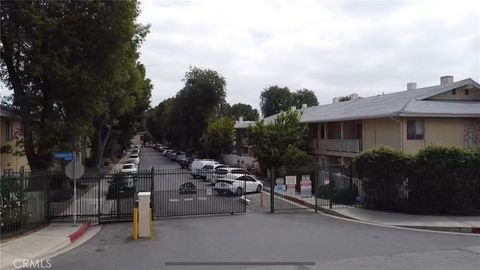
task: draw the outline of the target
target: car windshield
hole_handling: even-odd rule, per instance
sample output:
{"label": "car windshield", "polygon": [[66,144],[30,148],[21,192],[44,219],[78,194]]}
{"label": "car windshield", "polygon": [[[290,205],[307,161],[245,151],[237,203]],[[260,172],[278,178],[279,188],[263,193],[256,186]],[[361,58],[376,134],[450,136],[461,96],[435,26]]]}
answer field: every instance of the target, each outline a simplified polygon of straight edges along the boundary
{"label": "car windshield", "polygon": [[222,169],[218,169],[215,171],[215,175],[216,174],[224,175],[228,173],[228,170]]}
{"label": "car windshield", "polygon": [[138,158],[138,155],[131,155],[130,157],[131,159],[135,159]]}
{"label": "car windshield", "polygon": [[211,165],[206,165],[202,168],[205,170],[213,170],[213,166]]}
{"label": "car windshield", "polygon": [[124,166],[123,164],[123,169],[130,169],[135,168],[133,166],[135,165],[132,164],[125,164]]}

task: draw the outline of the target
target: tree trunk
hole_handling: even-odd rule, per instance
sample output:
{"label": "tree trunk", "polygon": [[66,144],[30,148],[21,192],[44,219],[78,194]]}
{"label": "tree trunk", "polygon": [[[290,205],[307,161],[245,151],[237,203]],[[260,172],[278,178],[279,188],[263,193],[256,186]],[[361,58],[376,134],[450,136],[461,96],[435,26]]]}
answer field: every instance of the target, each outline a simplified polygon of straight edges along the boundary
{"label": "tree trunk", "polygon": [[111,126],[103,122],[101,122],[97,125],[95,133],[94,155],[95,159],[94,165],[95,163],[95,169],[97,170],[101,169],[104,152],[109,139],[111,130]]}
{"label": "tree trunk", "polygon": [[13,52],[12,45],[9,41],[2,39],[4,50],[2,57],[6,65],[11,84],[14,91],[15,104],[19,105],[23,131],[25,152],[31,172],[36,172],[48,169],[40,159],[35,149],[33,134],[31,127],[30,111],[29,108],[28,99],[24,92],[24,86],[23,86],[14,64],[13,59]]}

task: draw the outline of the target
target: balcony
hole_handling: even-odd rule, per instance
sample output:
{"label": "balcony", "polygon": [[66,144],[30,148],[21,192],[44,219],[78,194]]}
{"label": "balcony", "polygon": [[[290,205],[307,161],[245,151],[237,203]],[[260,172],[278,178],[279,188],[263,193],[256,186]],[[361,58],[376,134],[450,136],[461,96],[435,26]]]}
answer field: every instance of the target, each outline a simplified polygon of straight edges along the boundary
{"label": "balcony", "polygon": [[319,146],[320,150],[328,152],[334,152],[355,153],[360,153],[362,150],[362,142],[361,140],[353,139],[327,139],[325,140],[320,140],[319,142]]}

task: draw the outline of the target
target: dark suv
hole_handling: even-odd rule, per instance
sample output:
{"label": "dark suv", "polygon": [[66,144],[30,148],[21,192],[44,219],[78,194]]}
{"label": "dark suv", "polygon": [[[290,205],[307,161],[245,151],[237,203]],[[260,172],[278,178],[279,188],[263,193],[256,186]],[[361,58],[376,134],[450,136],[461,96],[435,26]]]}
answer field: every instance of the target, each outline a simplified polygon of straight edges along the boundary
{"label": "dark suv", "polygon": [[122,173],[114,175],[113,179],[109,181],[108,193],[107,194],[107,199],[114,199],[124,197],[130,197],[134,195],[136,190],[135,185],[136,179],[135,175],[126,173]]}

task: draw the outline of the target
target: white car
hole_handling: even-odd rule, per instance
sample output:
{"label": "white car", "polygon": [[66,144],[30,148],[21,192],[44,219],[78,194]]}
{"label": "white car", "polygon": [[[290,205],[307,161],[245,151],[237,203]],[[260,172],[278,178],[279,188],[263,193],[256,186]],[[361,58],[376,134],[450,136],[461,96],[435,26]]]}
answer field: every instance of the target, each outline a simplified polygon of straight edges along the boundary
{"label": "white car", "polygon": [[213,184],[214,184],[220,179],[226,179],[233,180],[241,176],[246,175],[250,175],[250,172],[242,168],[236,167],[218,167],[220,168],[215,168],[215,169],[214,173],[209,175],[209,176],[211,176],[206,179]]}
{"label": "white car", "polygon": [[128,161],[135,164],[136,165],[138,165],[140,161],[140,159],[139,155],[135,154],[131,154],[133,155],[130,155]]}
{"label": "white car", "polygon": [[137,173],[138,171],[137,165],[133,163],[124,163],[121,170],[120,171],[120,172],[125,173]]}
{"label": "white car", "polygon": [[211,165],[220,164],[214,160],[210,159],[197,159],[193,161],[190,167],[191,167],[191,175],[195,178],[202,177],[200,174],[200,173],[202,169],[205,165]]}
{"label": "white car", "polygon": [[246,193],[255,192],[261,192],[263,189],[263,185],[257,177],[253,175],[243,175],[233,180],[231,179],[219,179],[216,184],[214,188],[220,195],[228,193],[234,194],[240,196]]}
{"label": "white car", "polygon": [[203,167],[199,173],[200,176],[205,180],[213,183],[214,174],[217,169],[229,167],[227,165],[223,164],[216,162],[218,163],[216,163],[212,165],[208,164]]}

